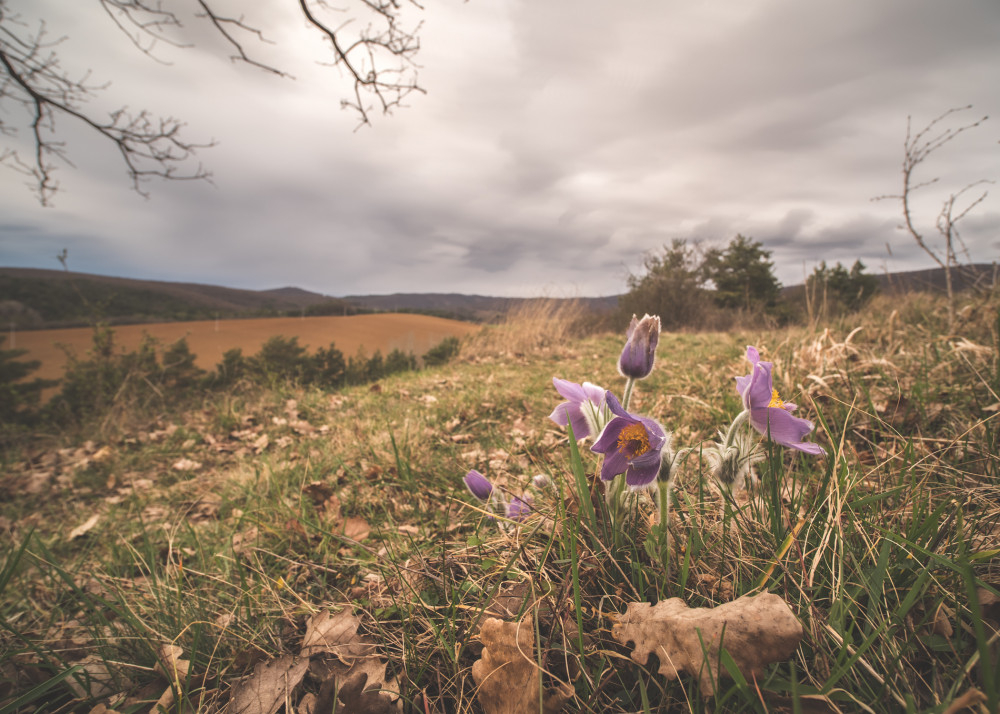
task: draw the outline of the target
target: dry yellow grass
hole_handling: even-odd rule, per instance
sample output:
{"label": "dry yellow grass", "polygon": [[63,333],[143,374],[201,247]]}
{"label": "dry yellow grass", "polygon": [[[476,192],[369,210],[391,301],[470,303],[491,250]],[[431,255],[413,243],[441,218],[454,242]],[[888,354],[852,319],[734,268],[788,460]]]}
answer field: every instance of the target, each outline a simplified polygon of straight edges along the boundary
{"label": "dry yellow grass", "polygon": [[465,349],[467,355],[480,355],[485,354],[508,355],[526,354],[533,351],[567,343],[573,338],[580,336],[588,311],[586,305],[576,300],[559,300],[547,298],[540,298],[535,300],[527,301],[510,310],[501,323],[485,327],[466,342]]}
{"label": "dry yellow grass", "polygon": [[[353,356],[362,346],[369,355],[378,349],[385,353],[395,349],[420,355],[447,337],[462,337],[478,329],[475,324],[418,314],[387,313],[370,315],[204,321],[119,326],[114,328],[116,345],[134,351],[146,334],[167,345],[185,337],[198,366],[207,370],[213,369],[227,350],[238,347],[248,356],[256,353],[267,339],[275,336],[297,337],[300,344],[312,350],[334,343],[345,356]],[[92,330],[88,328],[67,329],[20,332],[7,340],[5,347],[27,349],[26,359],[38,359],[42,366],[32,376],[55,379],[62,376],[67,357],[60,345],[64,345],[83,357],[92,344]]]}

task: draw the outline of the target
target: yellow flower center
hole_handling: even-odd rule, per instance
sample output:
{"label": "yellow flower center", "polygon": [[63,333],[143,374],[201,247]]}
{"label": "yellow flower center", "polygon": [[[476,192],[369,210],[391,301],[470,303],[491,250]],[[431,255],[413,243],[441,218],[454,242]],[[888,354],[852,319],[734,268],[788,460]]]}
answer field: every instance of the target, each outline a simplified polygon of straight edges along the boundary
{"label": "yellow flower center", "polygon": [[638,422],[624,427],[619,434],[618,441],[618,452],[627,453],[631,457],[641,456],[649,451],[650,447],[648,434],[642,423]]}
{"label": "yellow flower center", "polygon": [[776,389],[773,389],[773,392],[771,400],[768,405],[768,407],[780,408],[783,409],[785,405]]}

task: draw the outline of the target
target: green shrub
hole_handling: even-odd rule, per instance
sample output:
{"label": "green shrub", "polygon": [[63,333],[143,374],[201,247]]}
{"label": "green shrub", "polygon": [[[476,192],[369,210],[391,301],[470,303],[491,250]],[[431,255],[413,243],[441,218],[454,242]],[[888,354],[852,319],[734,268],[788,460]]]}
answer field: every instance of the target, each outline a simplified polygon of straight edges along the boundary
{"label": "green shrub", "polygon": [[384,367],[384,373],[387,375],[401,372],[410,371],[417,369],[417,358],[411,353],[405,353],[398,349],[394,349],[386,356]]}
{"label": "green shrub", "polygon": [[460,349],[460,344],[458,338],[454,337],[448,337],[443,340],[437,345],[433,347],[424,354],[422,359],[425,366],[438,366],[447,363],[459,353]]}
{"label": "green shrub", "polygon": [[22,361],[18,359],[28,352],[22,349],[3,349],[4,336],[0,336],[0,423],[6,427],[29,424],[36,417],[42,391],[57,384],[57,380],[49,380],[38,378],[27,381],[26,378],[40,367],[39,360]]}
{"label": "green shrub", "polygon": [[319,348],[312,358],[312,364],[310,376],[310,381],[318,386],[329,389],[341,387],[345,382],[347,366],[343,353],[332,343],[326,348]]}
{"label": "green shrub", "polygon": [[297,337],[286,338],[279,335],[271,338],[266,341],[259,352],[250,359],[250,367],[255,376],[271,382],[287,380],[301,383],[305,382],[312,370],[311,360],[307,353],[305,348],[299,345]]}

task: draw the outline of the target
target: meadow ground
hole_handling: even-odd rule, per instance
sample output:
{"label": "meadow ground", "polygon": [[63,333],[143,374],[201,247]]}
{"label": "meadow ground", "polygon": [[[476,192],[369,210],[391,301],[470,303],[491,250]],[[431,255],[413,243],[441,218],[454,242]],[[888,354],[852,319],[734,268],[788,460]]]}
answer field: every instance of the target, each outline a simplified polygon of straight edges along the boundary
{"label": "meadow ground", "polygon": [[[998,298],[971,298],[950,331],[941,302],[918,294],[904,301],[877,301],[863,313],[825,325],[774,331],[661,335],[653,374],[636,386],[629,410],[658,419],[691,454],[675,470],[667,541],[657,539],[656,508],[644,493],[614,525],[596,476],[602,461],[581,441],[579,452],[548,416],[561,399],[551,385],[553,376],[601,384],[620,395],[623,382],[616,369],[622,334],[573,339],[562,331],[568,319],[524,321],[468,336],[458,362],[333,393],[295,388],[235,391],[152,421],[122,421],[115,439],[35,446],[6,456],[0,488],[0,616],[0,711],[142,711],[324,712],[733,711],[817,712],[996,711],[1000,690],[1000,581]],[[747,344],[774,362],[774,387],[818,425],[809,439],[826,447],[825,459],[765,444],[752,487],[736,494],[718,488],[702,450],[743,408],[733,378],[748,373]],[[721,633],[722,649],[706,635],[681,654],[657,619],[627,631],[637,604],[681,601],[692,608],[715,608],[761,592],[775,598],[801,633],[786,654],[747,664],[737,617]],[[495,517],[461,485],[467,470],[478,469],[507,497],[523,495],[534,475],[547,474],[555,486],[538,489],[523,521]],[[778,618],[756,618],[749,650],[764,650]]]}
{"label": "meadow ground", "polygon": [[[115,326],[115,344],[128,351],[135,351],[147,334],[166,346],[185,338],[199,368],[210,371],[220,363],[225,352],[233,348],[240,348],[245,356],[256,354],[268,339],[277,336],[298,338],[298,343],[311,351],[334,344],[348,358],[363,348],[369,356],[379,349],[384,355],[396,349],[419,356],[448,337],[463,337],[478,329],[476,324],[418,314],[387,313],[365,315],[267,318],[158,323]],[[34,376],[56,380],[62,376],[67,362],[66,348],[83,358],[93,343],[93,328],[84,327],[52,330],[22,331],[8,337],[4,347],[28,350],[24,359],[39,360],[42,364]]]}

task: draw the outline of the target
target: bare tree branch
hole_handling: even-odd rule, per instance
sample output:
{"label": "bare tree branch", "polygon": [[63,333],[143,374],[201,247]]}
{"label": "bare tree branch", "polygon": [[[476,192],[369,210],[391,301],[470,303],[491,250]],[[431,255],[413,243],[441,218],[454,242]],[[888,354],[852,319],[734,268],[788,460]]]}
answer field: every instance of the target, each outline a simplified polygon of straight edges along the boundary
{"label": "bare tree branch", "polygon": [[987,115],[976,121],[956,127],[942,126],[951,115],[973,108],[969,105],[964,107],[952,108],[937,117],[922,129],[914,134],[912,130],[912,120],[908,116],[902,168],[903,184],[901,194],[878,196],[874,200],[892,199],[901,201],[904,225],[916,243],[944,270],[949,309],[949,323],[954,324],[955,312],[952,270],[958,265],[956,247],[965,248],[956,225],[987,197],[986,191],[963,208],[956,209],[956,205],[965,193],[975,187],[993,181],[981,180],[970,183],[944,200],[941,210],[936,220],[936,227],[943,241],[943,248],[937,249],[933,248],[916,224],[911,203],[915,191],[938,182],[938,177],[915,183],[914,173],[932,154],[965,132],[979,126],[987,120]]}
{"label": "bare tree branch", "polygon": [[[190,141],[184,133],[185,125],[180,119],[156,116],[146,110],[131,111],[126,104],[106,114],[93,109],[93,99],[109,85],[92,83],[88,72],[72,73],[61,63],[60,46],[65,38],[50,40],[44,19],[28,24],[9,10],[10,0],[0,0],[0,139],[7,136],[12,145],[0,147],[0,163],[29,177],[31,187],[43,205],[48,205],[59,188],[54,176],[59,165],[72,166],[66,147],[58,138],[62,120],[78,122],[117,149],[135,191],[145,196],[144,183],[152,178],[175,180],[209,179],[210,174],[194,160],[198,151],[215,144]],[[371,113],[377,108],[387,115],[412,92],[425,92],[417,83],[417,68],[413,61],[419,49],[419,24],[411,31],[402,29],[400,0],[355,0],[356,14],[335,27],[330,18],[343,19],[345,11],[330,7],[322,0],[281,0],[296,8],[308,24],[328,42],[333,54],[331,65],[344,68],[353,85],[349,98],[342,99],[341,105],[358,113],[360,126],[371,125]],[[165,10],[159,0],[97,0],[110,20],[142,54],[167,65],[156,53],[157,46],[190,47],[183,39],[187,21],[174,10]],[[230,16],[219,9],[217,0],[191,0],[196,9],[193,20],[205,22],[232,48],[232,59],[281,77],[292,78],[288,72],[260,58],[248,43],[270,44],[261,29],[243,16]],[[21,154],[15,141],[20,130],[27,135],[32,146],[30,156]],[[21,116],[20,123],[3,123],[6,115]],[[368,24],[359,24],[367,16]]]}

